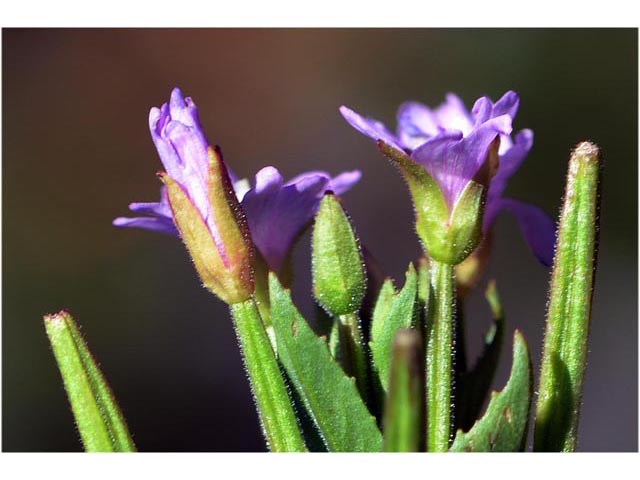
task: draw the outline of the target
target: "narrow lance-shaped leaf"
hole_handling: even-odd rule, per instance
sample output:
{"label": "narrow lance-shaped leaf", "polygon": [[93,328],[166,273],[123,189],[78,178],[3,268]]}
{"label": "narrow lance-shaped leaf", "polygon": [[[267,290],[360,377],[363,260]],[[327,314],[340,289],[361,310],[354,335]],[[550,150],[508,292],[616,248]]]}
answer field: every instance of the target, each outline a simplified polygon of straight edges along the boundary
{"label": "narrow lance-shaped leaf", "polygon": [[274,352],[255,301],[252,299],[241,303],[230,305],[236,331],[241,347],[243,360],[249,376],[252,391],[258,411],[262,428],[270,450],[274,452],[301,452],[306,450],[300,431],[296,416]]}
{"label": "narrow lance-shaped leaf", "polygon": [[514,334],[513,359],[510,377],[504,389],[500,393],[492,392],[491,400],[483,417],[475,423],[469,432],[458,431],[451,448],[452,452],[512,452],[524,450],[532,395],[532,377],[529,353],[525,340],[517,329]]}
{"label": "narrow lance-shaped leaf", "polygon": [[489,285],[485,294],[493,315],[493,323],[484,338],[484,349],[473,369],[461,375],[456,384],[456,426],[464,431],[469,430],[479,415],[490,389],[499,360],[504,337],[505,323],[503,311],[493,280]]}
{"label": "narrow lance-shaped leaf", "polygon": [[64,384],[84,447],[87,452],[132,452],[136,450],[121,412],[105,379],[92,356],[73,319],[68,312],[63,311],[57,314],[44,316],[45,326]]}
{"label": "narrow lance-shaped leaf", "polygon": [[414,452],[423,451],[424,413],[425,403],[424,374],[424,362],[421,337],[420,333],[414,329],[399,329],[394,337],[388,400],[385,404],[384,423],[384,447],[387,452]]}
{"label": "narrow lance-shaped leaf", "polygon": [[600,182],[602,166],[599,148],[590,142],[583,142],[576,147],[570,158],[564,203],[560,219],[553,272],[551,282],[535,427],[534,449],[538,451],[574,451],[577,443],[577,434],[586,357],[591,305],[597,259],[597,249],[600,199]]}
{"label": "narrow lance-shaped leaf", "polygon": [[397,292],[394,286],[392,279],[386,278],[377,297],[372,314],[372,318],[370,335],[372,338],[380,335],[380,331],[384,324],[384,319],[387,318],[394,302],[394,297],[397,296]]}
{"label": "narrow lance-shaped leaf", "polygon": [[419,304],[421,309],[425,310],[421,312],[421,318],[426,315],[426,309],[429,304],[429,299],[431,291],[430,284],[430,278],[429,263],[426,258],[423,257],[419,259],[418,266],[418,280],[417,295]]}
{"label": "narrow lance-shaped leaf", "polygon": [[410,264],[406,273],[405,285],[399,293],[394,294],[392,285],[390,281],[385,282],[374,310],[371,331],[371,339],[370,346],[374,370],[375,384],[380,386],[384,393],[388,390],[388,385],[391,362],[392,343],[395,335],[398,330],[411,327],[415,322],[418,314],[417,291],[417,274],[412,264]]}
{"label": "narrow lance-shaped leaf", "polygon": [[316,300],[335,320],[331,335],[331,348],[335,357],[343,367],[346,373],[355,377],[361,393],[365,396],[367,389],[367,374],[363,340],[358,312],[366,292],[366,279],[364,262],[358,239],[345,212],[342,208],[338,199],[331,193],[326,193],[321,201],[315,220],[312,239],[312,268],[313,289]]}
{"label": "narrow lance-shaped leaf", "polygon": [[331,355],[325,339],[317,337],[292,302],[290,292],[282,287],[274,273],[270,275],[271,315],[278,347],[279,358],[291,381],[324,440],[329,451],[344,452],[376,452],[382,450],[382,436],[376,424],[376,420],[369,412],[358,392],[354,379],[347,376]]}

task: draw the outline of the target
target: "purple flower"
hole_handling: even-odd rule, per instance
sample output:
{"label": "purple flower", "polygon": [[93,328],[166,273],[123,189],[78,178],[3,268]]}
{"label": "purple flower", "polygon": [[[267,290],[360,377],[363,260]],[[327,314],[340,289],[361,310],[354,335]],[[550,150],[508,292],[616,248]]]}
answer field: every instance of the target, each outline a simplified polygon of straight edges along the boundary
{"label": "purple flower", "polygon": [[410,156],[413,161],[423,166],[439,186],[449,211],[453,211],[457,201],[468,183],[480,170],[495,139],[500,137],[499,156],[499,166],[489,185],[483,223],[483,230],[486,236],[497,214],[504,209],[515,216],[533,253],[545,266],[552,263],[555,238],[555,226],[550,217],[537,207],[503,197],[508,179],[515,173],[531,148],[533,141],[532,130],[522,130],[511,140],[511,125],[519,107],[519,96],[510,90],[494,103],[487,97],[477,99],[470,114],[455,94],[448,94],[444,103],[433,110],[418,102],[406,102],[400,106],[397,116],[397,131],[395,135],[379,122],[359,115],[345,106],[340,107],[341,113],[348,123],[365,135],[375,140],[380,140],[392,147]]}
{"label": "purple flower", "polygon": [[360,179],[361,175],[359,171],[345,172],[333,178],[323,171],[312,171],[297,176],[285,184],[277,168],[269,166],[262,169],[256,174],[254,186],[241,197],[241,204],[246,214],[250,232],[254,243],[265,259],[271,270],[279,273],[293,244],[298,236],[315,215],[322,197],[326,191],[332,191],[337,195],[344,193]]}
{"label": "purple flower", "polygon": [[[297,237],[312,218],[325,191],[331,190],[338,194],[345,192],[358,181],[361,175],[359,171],[346,172],[332,179],[326,172],[315,171],[300,175],[285,183],[275,167],[265,167],[256,174],[254,188],[247,188],[246,181],[234,181],[233,175],[229,174],[236,195],[245,213],[252,241],[261,253],[271,270],[279,273],[288,254]],[[199,121],[195,103],[189,98],[184,98],[180,90],[176,88],[172,91],[170,103],[151,110],[149,121],[152,138],[169,177],[179,184],[202,216],[223,259],[228,257],[211,210],[209,184],[209,145]],[[167,189],[162,187],[160,203],[132,203],[129,207],[131,211],[143,216],[132,218],[117,217],[112,224],[122,227],[135,227],[179,235],[175,220],[167,195]]]}

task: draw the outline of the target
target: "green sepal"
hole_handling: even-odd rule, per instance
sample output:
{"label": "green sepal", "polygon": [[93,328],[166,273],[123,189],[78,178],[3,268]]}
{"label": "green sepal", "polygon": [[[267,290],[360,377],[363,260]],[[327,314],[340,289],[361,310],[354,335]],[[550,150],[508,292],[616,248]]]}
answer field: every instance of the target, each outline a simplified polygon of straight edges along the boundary
{"label": "green sepal", "polygon": [[318,429],[329,451],[340,452],[376,452],[382,450],[382,436],[374,418],[369,412],[358,392],[354,379],[346,376],[342,369],[331,356],[325,338],[317,337],[292,302],[290,292],[282,287],[276,275],[271,272],[270,281],[271,319],[273,323],[280,360],[291,382]]}
{"label": "green sepal", "polygon": [[86,452],[134,452],[136,449],[123,416],[110,388],[91,354],[72,317],[68,312],[63,311],[57,314],[44,316],[45,328],[53,350],[84,447]]}
{"label": "green sepal", "polygon": [[423,451],[424,437],[424,411],[426,402],[424,382],[425,376],[422,342],[420,333],[414,329],[401,329],[396,332],[393,344],[389,390],[384,413],[384,449],[388,452],[414,452]]}
{"label": "green sepal", "polygon": [[499,297],[493,280],[486,290],[485,295],[491,309],[493,317],[493,323],[485,335],[484,340],[484,348],[473,369],[463,373],[456,381],[456,411],[455,418],[457,427],[465,431],[471,428],[474,422],[478,418],[491,386],[499,360],[504,338],[505,320]]}
{"label": "green sepal", "polygon": [[553,271],[551,281],[535,424],[534,451],[575,451],[577,444],[578,425],[586,360],[591,306],[597,262],[602,165],[599,148],[592,143],[582,142],[572,153],[569,164],[564,201],[559,223]]}
{"label": "green sepal", "polygon": [[417,300],[417,274],[414,267],[410,264],[406,273],[406,278],[404,286],[400,292],[394,293],[390,280],[385,281],[374,310],[371,329],[371,340],[369,344],[372,358],[375,383],[379,385],[383,392],[387,392],[391,362],[391,356],[393,340],[398,330],[415,325],[419,310]]}
{"label": "green sepal", "polygon": [[450,450],[454,452],[510,452],[523,451],[525,447],[528,425],[532,394],[532,373],[529,353],[525,340],[517,329],[514,334],[513,359],[510,377],[502,392],[492,392],[491,400],[483,417],[475,423],[469,432],[458,431]]}
{"label": "green sepal", "polygon": [[482,237],[482,218],[486,187],[475,180],[470,180],[457,202],[452,212],[449,211],[439,187],[435,181],[422,166],[405,154],[379,140],[378,147],[382,152],[398,169],[407,183],[412,199],[416,216],[416,231],[428,255],[439,262],[454,265],[463,261],[478,245]]}
{"label": "green sepal", "polygon": [[186,247],[204,286],[227,304],[241,303],[249,299],[254,291],[253,267],[255,250],[251,240],[245,216],[234,191],[220,151],[216,148],[208,147],[209,166],[207,181],[211,213],[215,221],[216,232],[219,238],[215,239],[200,211],[193,202],[187,191],[177,182],[164,172],[157,174],[165,186],[174,222]]}
{"label": "green sepal", "polygon": [[359,243],[350,222],[339,201],[332,193],[326,193],[321,201],[314,223],[312,241],[312,274],[314,295],[319,304],[335,317],[356,312],[359,308],[366,292],[366,278],[364,264]]}
{"label": "green sepal", "polygon": [[330,340],[331,352],[347,374],[355,377],[360,391],[365,397],[367,391],[367,374],[363,340],[358,312],[366,292],[366,275],[363,257],[359,242],[347,215],[341,207],[339,199],[329,192],[321,200],[314,224],[312,239],[312,272],[313,288],[316,300],[334,319]]}

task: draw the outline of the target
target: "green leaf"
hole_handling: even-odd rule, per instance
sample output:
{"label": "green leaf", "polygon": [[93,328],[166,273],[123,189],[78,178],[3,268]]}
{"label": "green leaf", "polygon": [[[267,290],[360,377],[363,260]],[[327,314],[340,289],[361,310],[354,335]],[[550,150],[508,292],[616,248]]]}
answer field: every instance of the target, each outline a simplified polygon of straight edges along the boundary
{"label": "green leaf", "polygon": [[248,373],[252,391],[260,419],[260,423],[269,448],[272,452],[301,452],[306,451],[305,443],[302,438],[296,416],[283,378],[277,360],[255,301],[251,300],[229,306],[234,320],[234,324],[241,348],[243,360]]}
{"label": "green leaf", "polygon": [[534,451],[575,451],[577,443],[577,436],[587,349],[591,305],[597,261],[600,197],[600,184],[602,165],[599,148],[590,142],[584,142],[577,146],[570,158],[564,203],[560,219],[550,291],[535,426]]}
{"label": "green leaf", "polygon": [[[419,259],[418,266],[418,283],[417,294],[421,309],[425,309],[428,307],[431,290],[430,285],[430,278],[429,263],[426,258],[423,257]],[[426,311],[424,311],[420,314],[425,317]]]}
{"label": "green leaf", "polygon": [[314,223],[312,242],[312,273],[314,294],[318,303],[335,317],[353,313],[359,309],[366,291],[366,278],[363,259],[359,243],[348,218],[342,208],[338,199],[331,193],[326,193],[321,201]]}
{"label": "green leaf", "polygon": [[63,311],[57,314],[44,316],[45,328],[58,365],[84,447],[87,452],[132,452],[136,450],[121,412],[104,377],[97,366],[71,315],[67,312]]}
{"label": "green leaf", "polygon": [[423,451],[424,413],[426,399],[425,394],[424,380],[425,376],[422,343],[420,333],[413,329],[400,329],[394,337],[388,400],[385,404],[384,421],[384,447],[386,452],[414,452]]}
{"label": "green leaf", "polygon": [[452,452],[508,452],[523,451],[525,446],[532,392],[532,374],[529,353],[525,340],[517,329],[514,335],[513,360],[510,377],[504,389],[500,393],[492,392],[491,400],[483,417],[475,423],[469,432],[465,433],[459,429],[451,448]]}
{"label": "green leaf", "polygon": [[498,363],[503,342],[505,326],[504,316],[494,281],[489,284],[485,295],[493,313],[493,323],[484,339],[484,349],[473,369],[462,374],[456,383],[456,413],[455,417],[457,427],[465,431],[470,428],[478,417],[489,392]]}
{"label": "green leaf", "polygon": [[317,337],[292,302],[290,292],[282,287],[274,273],[270,276],[271,313],[280,360],[290,380],[322,436],[329,451],[340,452],[376,452],[382,450],[382,436],[376,424],[376,420],[368,411],[357,390],[354,379],[347,377],[330,353],[325,339]]}
{"label": "green leaf", "polygon": [[376,383],[381,387],[385,393],[388,389],[388,385],[391,360],[392,345],[395,334],[399,329],[412,327],[419,312],[417,300],[417,276],[414,266],[410,264],[406,273],[405,285],[399,293],[394,294],[392,285],[389,280],[384,284],[375,307],[372,321],[370,346]]}
{"label": "green leaf", "polygon": [[372,313],[372,317],[370,333],[371,338],[378,337],[384,325],[384,321],[389,315],[389,313],[393,304],[393,300],[397,293],[392,280],[388,277],[384,282],[381,288]]}

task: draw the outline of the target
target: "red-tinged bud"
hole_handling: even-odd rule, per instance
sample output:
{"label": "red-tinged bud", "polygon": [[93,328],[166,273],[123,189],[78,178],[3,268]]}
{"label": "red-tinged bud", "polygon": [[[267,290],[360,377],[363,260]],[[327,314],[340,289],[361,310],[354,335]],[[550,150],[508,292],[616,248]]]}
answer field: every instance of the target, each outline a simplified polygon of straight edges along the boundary
{"label": "red-tinged bud", "polygon": [[167,195],[174,222],[177,227],[205,287],[228,304],[234,304],[248,300],[254,292],[253,271],[254,250],[244,214],[236,196],[220,151],[209,146],[208,150],[209,164],[206,182],[209,204],[206,212],[210,217],[206,219],[193,202],[186,185],[186,189],[164,172],[159,175],[167,189]]}

